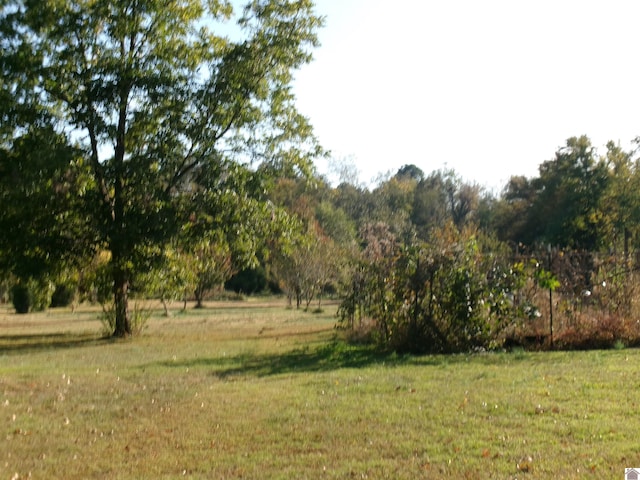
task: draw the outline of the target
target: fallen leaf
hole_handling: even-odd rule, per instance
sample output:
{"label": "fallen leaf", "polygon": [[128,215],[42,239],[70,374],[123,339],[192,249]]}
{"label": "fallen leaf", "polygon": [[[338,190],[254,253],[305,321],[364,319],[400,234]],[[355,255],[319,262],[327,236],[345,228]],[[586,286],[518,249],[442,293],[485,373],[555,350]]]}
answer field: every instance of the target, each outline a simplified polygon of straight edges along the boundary
{"label": "fallen leaf", "polygon": [[516,466],[519,471],[526,472],[532,472],[533,470],[533,460],[531,456],[526,456],[521,459],[516,465]]}

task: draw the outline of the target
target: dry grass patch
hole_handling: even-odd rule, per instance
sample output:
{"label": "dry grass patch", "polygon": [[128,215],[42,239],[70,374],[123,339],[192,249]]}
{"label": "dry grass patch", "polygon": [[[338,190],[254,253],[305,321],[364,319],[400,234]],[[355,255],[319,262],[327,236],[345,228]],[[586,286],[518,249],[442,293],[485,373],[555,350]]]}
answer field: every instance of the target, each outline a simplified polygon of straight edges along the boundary
{"label": "dry grass patch", "polygon": [[170,319],[154,314],[141,338],[122,341],[101,340],[96,312],[55,312],[20,318],[5,311],[2,329],[0,367],[0,478],[276,478],[585,478],[613,478],[638,461],[633,440],[640,426],[634,392],[640,355],[637,350],[402,357],[344,345],[335,339],[333,311],[319,315],[283,309],[283,303],[244,303],[211,305],[205,310],[174,311]]}

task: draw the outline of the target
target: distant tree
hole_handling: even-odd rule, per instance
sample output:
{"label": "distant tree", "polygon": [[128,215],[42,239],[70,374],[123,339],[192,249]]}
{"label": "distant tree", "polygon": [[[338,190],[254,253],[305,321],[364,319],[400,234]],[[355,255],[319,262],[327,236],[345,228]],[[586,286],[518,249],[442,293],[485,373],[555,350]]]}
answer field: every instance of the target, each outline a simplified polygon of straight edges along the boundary
{"label": "distant tree", "polygon": [[506,185],[499,199],[494,205],[492,225],[496,234],[501,240],[510,242],[514,244],[522,243],[527,245],[531,245],[542,236],[543,225],[536,220],[533,208],[539,193],[533,181],[523,176],[512,176]]}
{"label": "distant tree", "polygon": [[606,215],[604,220],[608,227],[608,244],[614,251],[619,250],[621,245],[624,256],[628,261],[630,255],[632,238],[638,234],[640,221],[640,169],[638,161],[632,161],[632,152],[624,152],[619,145],[609,142],[607,146],[607,151],[605,158],[610,177],[607,187],[602,199],[602,208]]}
{"label": "distant tree", "polygon": [[316,218],[321,231],[327,236],[347,248],[356,241],[356,227],[354,222],[350,219],[342,208],[336,207],[329,201],[322,201],[316,208]]}
{"label": "distant tree", "polygon": [[[82,0],[12,1],[4,2],[0,14],[0,92],[1,132],[4,148],[35,131],[54,130],[62,145],[54,151],[79,152],[67,155],[69,165],[75,160],[87,179],[82,188],[70,188],[68,199],[77,198],[67,216],[57,216],[48,202],[38,204],[44,226],[53,223],[60,227],[25,255],[51,255],[53,243],[66,238],[65,232],[90,227],[93,249],[106,248],[111,252],[110,268],[115,315],[114,336],[132,334],[128,302],[131,280],[140,269],[147,269],[161,247],[173,239],[194,213],[191,197],[216,200],[219,196],[207,194],[223,187],[239,163],[260,162],[261,177],[284,171],[287,175],[310,174],[310,158],[321,153],[307,120],[296,111],[291,90],[292,71],[311,59],[310,48],[317,44],[316,31],[323,21],[314,14],[311,0],[250,0],[238,19],[241,38],[236,41],[215,32],[216,26],[234,16],[230,2],[189,0],[179,2]],[[29,162],[35,162],[34,152],[43,152],[51,145],[51,134],[29,145]],[[36,183],[41,190],[57,177],[42,176]],[[34,217],[28,225],[44,232]],[[261,188],[248,188],[259,199]],[[19,237],[29,229],[14,230]],[[209,212],[223,206],[208,205]]]}
{"label": "distant tree", "polygon": [[297,310],[302,304],[304,295],[305,283],[304,274],[308,262],[313,239],[306,236],[296,236],[288,249],[278,251],[271,259],[271,267],[272,275],[276,280],[280,289],[286,294],[288,303],[291,308],[294,298]]}
{"label": "distant tree", "polygon": [[464,183],[456,185],[452,182],[447,190],[449,202],[449,206],[454,224],[459,228],[461,228],[471,223],[475,220],[474,215],[477,210],[479,204],[480,198],[481,187],[477,185]]}
{"label": "distant tree", "polygon": [[411,220],[423,239],[426,239],[432,229],[447,222],[450,217],[447,210],[447,199],[446,195],[445,182],[440,172],[434,172],[417,184],[413,198],[412,213]]}
{"label": "distant tree", "polygon": [[460,229],[475,221],[474,217],[480,202],[482,189],[477,185],[465,183],[453,170],[446,171],[435,171],[417,184],[413,198],[412,212],[411,219],[423,238],[427,238],[431,229],[441,227],[451,220]]}
{"label": "distant tree", "polygon": [[269,192],[269,199],[273,204],[285,209],[290,213],[296,216],[307,225],[313,224],[315,214],[316,206],[320,200],[321,193],[319,191],[318,185],[307,182],[306,179],[281,177],[276,179],[273,186]]}
{"label": "distant tree", "polygon": [[411,179],[417,181],[421,181],[424,177],[424,172],[420,168],[413,164],[406,164],[400,168],[397,172],[395,176],[399,178],[407,179]]}
{"label": "distant tree", "polygon": [[357,229],[366,223],[372,221],[374,213],[376,209],[376,202],[374,194],[364,187],[346,183],[342,183],[335,188],[332,192],[331,201],[334,206],[344,211],[349,218],[355,223]]}
{"label": "distant tree", "polygon": [[307,230],[296,235],[287,247],[275,253],[271,258],[270,263],[272,274],[281,290],[286,294],[289,307],[295,299],[296,308],[300,308],[306,299],[307,307],[320,288],[319,282],[322,275],[322,261],[331,262],[335,259],[326,258],[322,259],[319,252],[319,246],[323,241],[316,230]]}
{"label": "distant tree", "polygon": [[157,297],[163,306],[165,316],[169,316],[169,302],[182,299],[184,309],[186,309],[187,299],[193,295],[198,284],[198,273],[198,266],[195,255],[182,252],[175,245],[164,250],[163,260],[152,269],[139,274],[136,282],[147,294]]}
{"label": "distant tree", "polygon": [[539,168],[540,174],[534,181],[537,193],[533,207],[534,215],[531,220],[540,226],[541,233],[536,240],[555,245],[569,247],[582,250],[595,251],[605,243],[604,213],[602,209],[602,198],[608,187],[609,176],[605,162],[598,157],[587,136],[568,138],[566,145],[557,152],[554,159],[543,163]]}
{"label": "distant tree", "polygon": [[225,242],[215,238],[203,238],[199,242],[192,246],[190,254],[193,257],[191,263],[195,277],[195,287],[194,294],[196,301],[196,308],[203,308],[205,297],[212,291],[217,290],[221,290],[225,281],[229,279],[234,274],[233,263],[229,247]]}
{"label": "distant tree", "polygon": [[381,222],[389,225],[396,233],[400,234],[410,229],[410,220],[413,204],[413,195],[418,181],[410,178],[394,176],[382,182],[372,191],[373,203],[374,207],[371,217],[366,223],[370,223]]}

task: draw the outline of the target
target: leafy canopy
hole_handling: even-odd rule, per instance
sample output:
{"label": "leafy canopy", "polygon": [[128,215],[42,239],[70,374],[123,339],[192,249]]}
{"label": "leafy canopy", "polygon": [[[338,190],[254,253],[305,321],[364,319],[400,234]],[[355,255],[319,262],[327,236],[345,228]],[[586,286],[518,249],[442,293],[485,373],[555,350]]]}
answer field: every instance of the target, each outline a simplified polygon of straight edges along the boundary
{"label": "leafy canopy", "polygon": [[[238,14],[229,2],[214,0],[19,0],[4,2],[0,10],[0,147],[4,149],[2,169],[15,170],[10,153],[19,137],[35,138],[27,153],[32,157],[26,164],[27,173],[15,179],[18,184],[42,171],[34,156],[49,150],[51,140],[41,133],[59,137],[75,153],[60,162],[69,165],[79,157],[87,180],[78,192],[72,220],[91,235],[78,236],[78,242],[88,242],[82,250],[107,248],[111,253],[118,330],[128,331],[126,292],[134,271],[148,265],[150,251],[153,255],[188,223],[196,207],[215,216],[226,206],[200,200],[227,198],[231,187],[239,198],[263,198],[265,177],[275,172],[296,175],[311,172],[311,159],[322,152],[306,119],[295,110],[290,84],[294,70],[311,59],[310,49],[318,44],[315,31],[322,23],[309,0],[253,0]],[[232,39],[225,24],[235,18],[240,38]],[[243,184],[229,179],[240,171]],[[27,234],[21,228],[16,238]]]}

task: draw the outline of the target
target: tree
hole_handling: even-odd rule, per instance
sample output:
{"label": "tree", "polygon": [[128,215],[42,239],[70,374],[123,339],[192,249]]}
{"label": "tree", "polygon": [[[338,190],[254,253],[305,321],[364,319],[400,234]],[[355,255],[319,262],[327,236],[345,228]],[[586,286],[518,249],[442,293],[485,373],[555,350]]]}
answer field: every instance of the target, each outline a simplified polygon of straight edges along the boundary
{"label": "tree", "polygon": [[230,249],[224,242],[216,239],[210,239],[204,238],[196,245],[192,253],[195,278],[196,278],[194,295],[196,300],[196,308],[203,308],[203,302],[207,294],[213,290],[222,289],[224,282],[230,278],[234,272],[233,269]]}
{"label": "tree", "polygon": [[9,234],[0,236],[0,270],[13,273],[21,282],[31,278],[41,279],[46,276],[55,276],[64,268],[70,268],[71,263],[91,254],[91,244],[95,241],[88,224],[76,214],[78,208],[83,202],[89,180],[79,151],[66,145],[63,137],[49,128],[34,128],[14,139],[6,148],[0,148],[0,230]]}
{"label": "tree", "polygon": [[430,230],[440,227],[449,221],[453,222],[457,228],[461,229],[473,221],[480,202],[481,189],[478,185],[465,183],[452,169],[445,171],[435,171],[426,178],[422,178],[418,183],[414,191],[411,220],[423,238],[428,238]]}
{"label": "tree", "polygon": [[622,241],[622,248],[625,260],[628,261],[630,252],[630,242],[633,234],[637,232],[637,227],[640,216],[640,198],[638,194],[640,186],[640,170],[637,162],[632,162],[632,153],[623,151],[619,145],[609,142],[607,146],[606,161],[610,176],[607,188],[603,196],[603,208],[607,213],[605,220],[609,227],[608,242],[610,247],[617,250],[620,238]]}
{"label": "tree", "polygon": [[542,226],[535,222],[533,206],[537,198],[538,192],[533,181],[523,176],[513,176],[506,185],[499,200],[494,205],[494,212],[493,226],[496,233],[501,240],[510,242],[514,244],[522,243],[528,245],[533,245],[534,241],[541,236]]}
{"label": "tree", "polygon": [[541,228],[541,234],[537,240],[581,250],[594,251],[604,244],[604,214],[602,210],[602,200],[609,178],[606,163],[597,157],[595,150],[586,136],[568,138],[566,145],[557,152],[554,159],[543,163],[539,168],[540,176],[534,182],[538,193],[533,207],[535,215],[531,220]]}
{"label": "tree", "polygon": [[163,306],[165,316],[169,316],[169,302],[176,300],[183,300],[183,309],[186,309],[187,299],[196,291],[196,287],[198,280],[197,276],[198,272],[195,256],[181,252],[177,247],[168,247],[164,253],[164,260],[158,267],[143,274],[139,280],[143,289],[148,293],[155,296],[159,299]]}
{"label": "tree", "polygon": [[[0,11],[0,69],[3,75],[0,92],[4,142],[44,125],[63,137],[66,144],[80,151],[89,177],[81,204],[77,206],[78,218],[87,219],[94,237],[93,247],[104,246],[110,251],[115,313],[115,337],[132,334],[127,295],[135,271],[150,266],[160,249],[194,216],[191,197],[218,199],[208,193],[221,188],[238,163],[260,162],[262,176],[277,170],[291,175],[310,172],[310,158],[322,152],[306,119],[295,110],[291,90],[292,71],[311,59],[310,48],[317,44],[315,32],[323,20],[314,14],[311,0],[251,0],[236,21],[243,38],[235,41],[214,32],[217,25],[234,17],[230,2],[191,0],[161,2],[156,0],[18,0],[6,2]],[[259,198],[261,190],[257,184],[246,190]]]}
{"label": "tree", "polygon": [[424,172],[420,168],[413,164],[406,164],[399,169],[396,174],[396,177],[400,178],[411,179],[418,181],[424,179]]}
{"label": "tree", "polygon": [[434,172],[426,178],[421,180],[416,187],[413,199],[412,214],[411,219],[421,236],[426,239],[432,229],[444,224],[450,219],[449,215],[447,211],[447,202],[444,177],[440,172]]}
{"label": "tree", "polygon": [[324,234],[347,249],[356,242],[356,229],[353,221],[349,219],[343,208],[335,207],[331,202],[325,201],[317,205],[315,214],[318,224]]}

